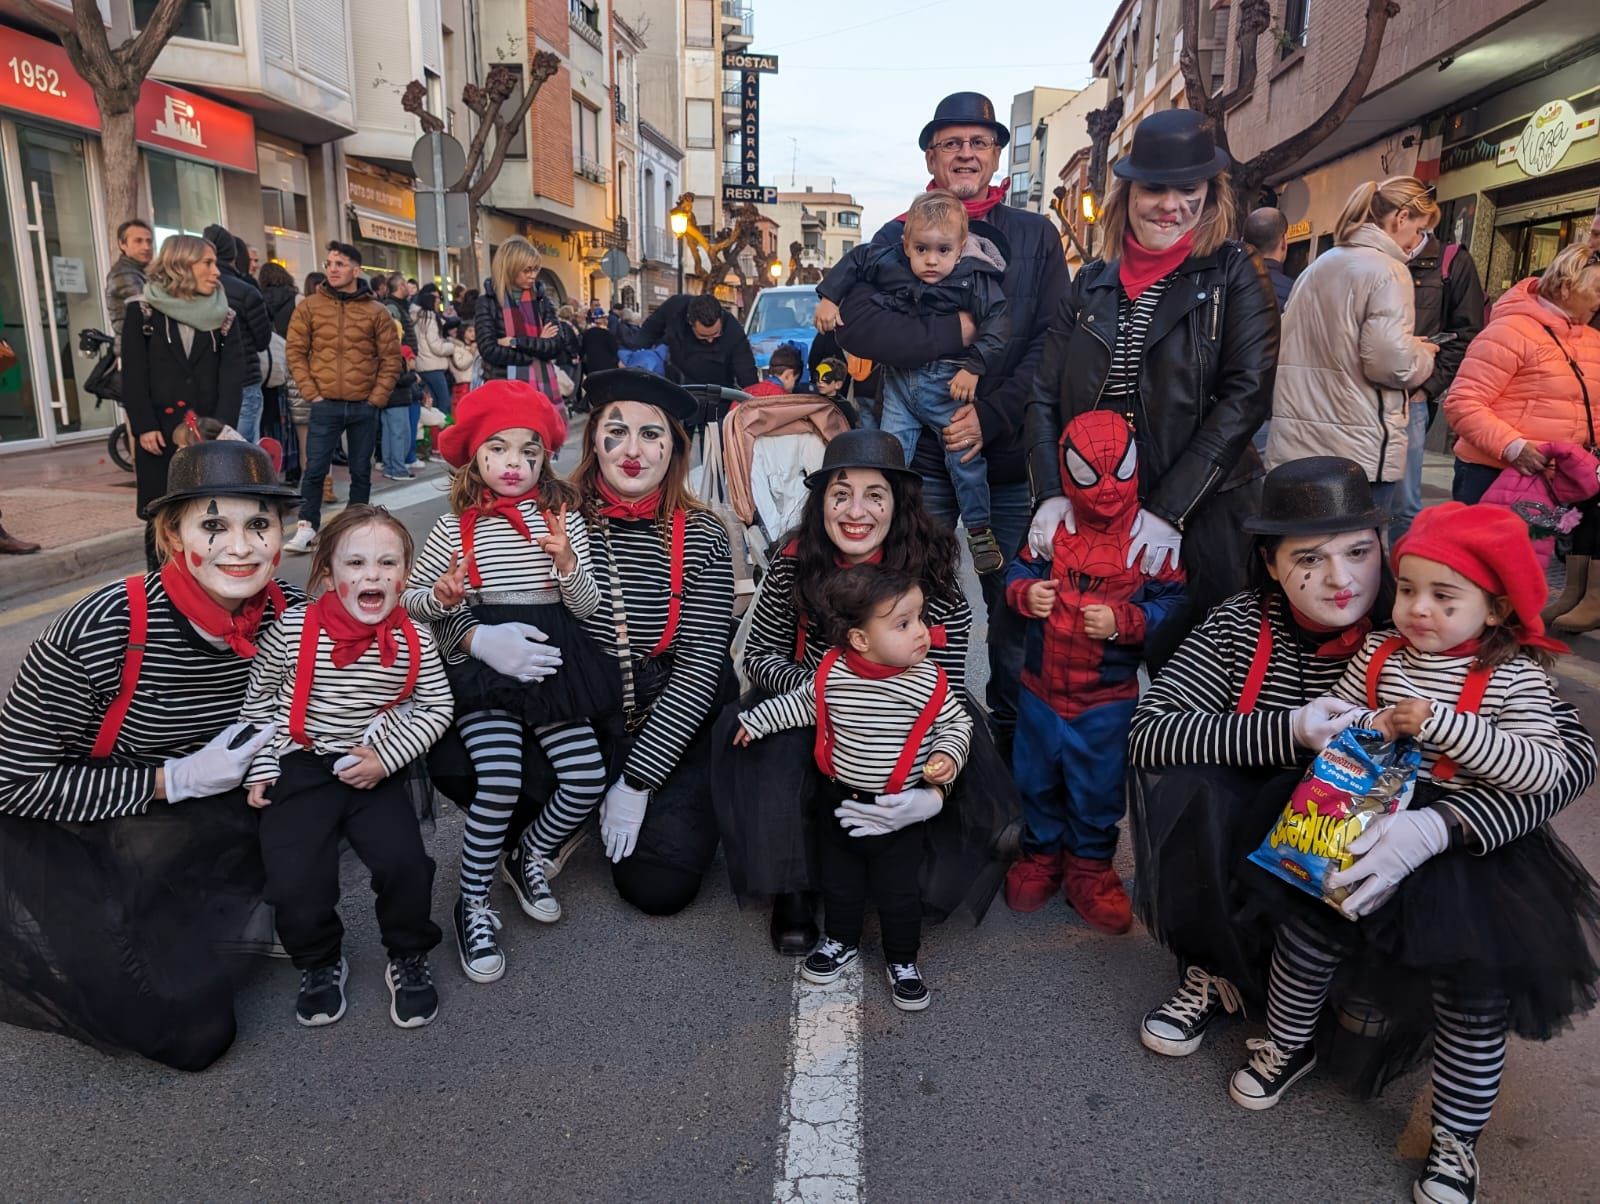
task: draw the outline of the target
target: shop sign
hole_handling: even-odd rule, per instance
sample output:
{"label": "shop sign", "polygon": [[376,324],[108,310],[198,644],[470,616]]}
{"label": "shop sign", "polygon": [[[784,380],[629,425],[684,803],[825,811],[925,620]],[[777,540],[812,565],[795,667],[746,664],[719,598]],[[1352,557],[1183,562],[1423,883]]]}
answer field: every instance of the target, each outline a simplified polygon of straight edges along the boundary
{"label": "shop sign", "polygon": [[[142,145],[253,174],[257,169],[254,123],[248,114],[169,85],[148,79],[142,87],[135,111],[137,141]],[[46,120],[96,132],[103,126],[91,87],[75,74],[65,50],[60,45],[0,26],[0,109],[16,110]]]}
{"label": "shop sign", "polygon": [[1302,220],[1289,225],[1286,231],[1285,237],[1289,242],[1310,236],[1311,231],[1311,223],[1307,220]]}
{"label": "shop sign", "polygon": [[415,224],[415,194],[411,189],[393,183],[377,175],[347,167],[347,180],[350,202],[357,207],[409,223]]}
{"label": "shop sign", "polygon": [[1535,113],[1518,137],[1500,144],[1496,162],[1498,167],[1514,162],[1529,176],[1541,176],[1555,169],[1573,143],[1596,135],[1600,130],[1600,108],[1579,115],[1565,99],[1558,99],[1547,103]]}
{"label": "shop sign", "polygon": [[390,243],[415,248],[419,245],[414,224],[398,222],[359,212],[355,215],[360,236],[366,241]]}
{"label": "shop sign", "polygon": [[54,290],[61,293],[88,294],[87,274],[84,259],[56,256],[51,259]]}

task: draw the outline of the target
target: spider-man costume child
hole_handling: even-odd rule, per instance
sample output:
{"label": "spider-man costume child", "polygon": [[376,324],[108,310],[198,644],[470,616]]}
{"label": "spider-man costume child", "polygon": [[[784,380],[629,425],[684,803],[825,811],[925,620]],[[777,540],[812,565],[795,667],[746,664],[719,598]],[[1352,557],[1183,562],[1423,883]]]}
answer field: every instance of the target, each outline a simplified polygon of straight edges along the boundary
{"label": "spider-man costume child", "polygon": [[1180,610],[1184,599],[1184,572],[1168,559],[1153,577],[1130,562],[1132,528],[1139,511],[1137,453],[1126,419],[1108,410],[1077,415],[1067,426],[1060,441],[1061,481],[1075,519],[1076,533],[1058,526],[1048,560],[1025,549],[1008,569],[1006,595],[1011,608],[1028,620],[1013,761],[1026,826],[1022,856],[1009,870],[1005,885],[1006,902],[1015,911],[1034,911],[1044,906],[1063,883],[1067,900],[1093,928],[1119,934],[1131,928],[1131,902],[1111,864],[1123,812],[1127,739],[1138,692],[1137,672],[1145,639]]}

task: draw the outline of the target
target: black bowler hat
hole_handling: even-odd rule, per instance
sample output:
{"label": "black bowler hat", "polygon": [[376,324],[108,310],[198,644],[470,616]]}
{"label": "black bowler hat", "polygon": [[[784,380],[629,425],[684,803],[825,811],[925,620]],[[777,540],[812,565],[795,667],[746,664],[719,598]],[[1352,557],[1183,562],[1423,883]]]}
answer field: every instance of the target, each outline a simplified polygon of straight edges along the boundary
{"label": "black bowler hat", "polygon": [[993,104],[985,95],[975,92],[958,92],[945,97],[937,105],[933,119],[924,126],[919,137],[919,147],[926,152],[939,128],[958,125],[988,125],[995,133],[998,146],[1003,148],[1008,144],[1010,135],[1008,128],[997,120]]}
{"label": "black bowler hat", "polygon": [[1111,170],[1118,178],[1153,185],[1168,185],[1209,180],[1228,168],[1232,161],[1227,151],[1216,147],[1214,125],[1211,119],[1192,110],[1176,109],[1156,113],[1142,120],[1134,130],[1129,154],[1116,162]]}
{"label": "black bowler hat", "polygon": [[600,407],[614,401],[631,401],[658,407],[687,427],[700,417],[700,403],[690,392],[662,376],[636,368],[616,368],[592,373],[584,378],[584,394],[592,413],[598,413]]}
{"label": "black bowler hat", "polygon": [[907,467],[900,442],[895,436],[879,430],[855,429],[838,434],[827,446],[820,468],[806,477],[807,488],[815,488],[829,480],[834,472],[844,469],[872,469],[885,473],[896,473],[912,476],[918,475]]}
{"label": "black bowler hat", "polygon": [[174,455],[168,469],[167,493],[149,504],[145,511],[150,514],[169,504],[201,497],[251,497],[282,502],[299,501],[299,491],[280,482],[267,453],[255,444],[240,440],[210,440],[179,449]]}
{"label": "black bowler hat", "polygon": [[1268,535],[1297,535],[1338,534],[1386,527],[1391,517],[1374,503],[1364,469],[1352,461],[1341,457],[1308,457],[1281,464],[1266,475],[1259,513],[1241,523],[1246,532]]}

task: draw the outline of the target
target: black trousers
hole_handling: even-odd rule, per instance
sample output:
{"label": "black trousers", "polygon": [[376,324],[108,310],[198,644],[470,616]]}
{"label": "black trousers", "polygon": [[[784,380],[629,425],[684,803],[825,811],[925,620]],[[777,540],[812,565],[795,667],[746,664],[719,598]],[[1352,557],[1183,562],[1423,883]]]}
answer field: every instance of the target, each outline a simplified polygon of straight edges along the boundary
{"label": "black trousers", "polygon": [[826,810],[820,816],[819,876],[824,909],[824,933],[847,947],[860,945],[868,892],[877,902],[885,960],[893,965],[915,962],[919,951],[922,913],[919,886],[924,841],[921,823],[882,836],[851,836],[832,813],[839,802],[854,798],[871,803],[873,796],[830,781],[822,794]]}
{"label": "black trousers", "polygon": [[275,907],[279,937],[298,969],[311,969],[335,963],[341,954],[343,926],[338,915],[340,838],[346,839],[372,874],[376,913],[385,946],[391,959],[427,952],[441,942],[441,930],[430,918],[434,863],[423,845],[418,822],[400,774],[392,776],[369,790],[354,789],[341,782],[330,769],[333,759],[302,750],[282,757],[280,776],[268,793],[272,803],[261,811],[260,836],[267,881],[266,897]]}

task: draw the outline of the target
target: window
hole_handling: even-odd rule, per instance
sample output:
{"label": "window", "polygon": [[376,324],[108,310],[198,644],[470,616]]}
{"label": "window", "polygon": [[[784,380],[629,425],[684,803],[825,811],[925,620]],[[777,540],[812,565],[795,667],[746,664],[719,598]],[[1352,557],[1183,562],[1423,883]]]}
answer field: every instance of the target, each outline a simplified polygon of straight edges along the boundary
{"label": "window", "polygon": [[848,228],[859,229],[860,225],[860,215],[855,213],[845,211],[837,214],[836,224],[841,227]]}
{"label": "window", "polygon": [[1012,202],[1015,203],[1026,198],[1030,183],[1030,172],[1026,170],[1021,170],[1011,173],[1011,182]]}
{"label": "window", "polygon": [[609,174],[600,156],[599,135],[599,112],[573,98],[572,105],[572,138],[574,171],[584,178],[602,184],[608,182]]}
{"label": "window", "polygon": [[854,248],[856,244],[853,240],[843,240],[841,243],[841,256],[848,255]]}
{"label": "window", "polygon": [[713,47],[715,43],[715,29],[714,0],[687,0],[685,15],[685,45],[692,47]]}
{"label": "window", "polygon": [[[495,65],[511,71],[516,75],[518,81],[502,107],[502,112],[507,113],[514,112],[522,101],[524,73],[522,65],[515,63],[500,63]],[[529,121],[525,120],[521,129],[514,132],[505,157],[509,160],[526,160],[528,156],[528,143]]]}
{"label": "window", "polygon": [[[175,30],[176,37],[237,46],[239,42],[236,0],[190,0]],[[158,0],[133,0],[134,25],[142,29],[157,7]]]}
{"label": "window", "polygon": [[1155,0],[1152,12],[1152,30],[1151,49],[1149,61],[1153,66],[1159,63],[1161,34],[1161,5],[1160,0]]}
{"label": "window", "polygon": [[1013,162],[1027,162],[1030,156],[1030,141],[1033,128],[1032,124],[1019,124],[1014,127],[1011,145]]}
{"label": "window", "polygon": [[686,134],[685,147],[690,148],[712,148],[715,144],[715,126],[716,116],[714,102],[705,99],[689,98],[686,102]]}
{"label": "window", "polygon": [[1308,33],[1310,0],[1287,0],[1284,15],[1283,33],[1279,46],[1279,59],[1286,59],[1297,53],[1305,47]]}
{"label": "window", "polygon": [[154,230],[158,242],[175,233],[200,235],[208,225],[221,221],[220,189],[217,169],[213,166],[153,153],[145,154],[148,171]]}
{"label": "window", "polygon": [[263,143],[257,147],[264,226],[306,233],[311,231],[309,216],[309,182],[307,159]]}

